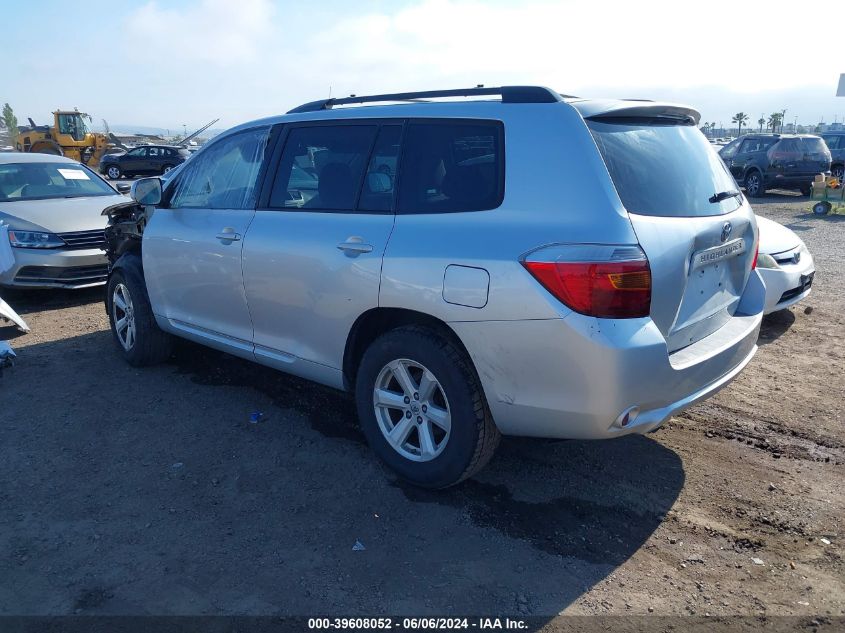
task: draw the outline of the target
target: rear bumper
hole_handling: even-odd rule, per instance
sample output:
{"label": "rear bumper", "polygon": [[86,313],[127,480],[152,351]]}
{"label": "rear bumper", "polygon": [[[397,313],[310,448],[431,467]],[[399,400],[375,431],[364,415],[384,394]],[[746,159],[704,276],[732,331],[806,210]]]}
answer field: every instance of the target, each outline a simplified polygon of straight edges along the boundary
{"label": "rear bumper", "polygon": [[825,173],[829,174],[829,170],[825,172],[821,171],[813,173],[791,174],[769,174],[764,177],[764,182],[767,187],[776,188],[780,187],[785,188],[797,188],[811,185],[815,177],[819,173]]}
{"label": "rear bumper", "polygon": [[[743,315],[732,318],[723,328],[690,346],[669,354],[663,335],[650,319],[606,320],[572,314],[562,319],[527,321],[450,323],[469,351],[479,375],[495,422],[503,434],[568,439],[601,439],[652,431],[674,414],[717,392],[735,378],[754,356],[763,311],[763,286],[758,275],[751,275],[748,301],[743,296]],[[638,407],[639,414],[624,427],[616,420],[630,407]]]}
{"label": "rear bumper", "polygon": [[15,263],[11,268],[0,274],[0,286],[38,288],[66,288],[75,289],[105,284],[108,270],[108,261],[103,251],[99,249],[66,250],[62,249],[48,250],[26,249],[13,249]]}

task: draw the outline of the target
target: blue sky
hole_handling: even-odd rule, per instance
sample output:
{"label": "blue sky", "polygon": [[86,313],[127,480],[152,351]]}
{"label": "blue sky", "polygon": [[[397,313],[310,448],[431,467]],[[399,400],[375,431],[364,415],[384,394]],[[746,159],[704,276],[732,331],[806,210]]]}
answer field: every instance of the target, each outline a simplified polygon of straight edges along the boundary
{"label": "blue sky", "polygon": [[[712,0],[705,5],[660,0],[585,2],[581,0],[429,0],[285,2],[270,0],[183,0],[127,2],[88,0],[70,5],[56,0],[30,0],[4,6],[4,24],[38,25],[39,37],[31,37],[36,28],[5,28],[1,44],[0,102],[10,102],[22,122],[29,116],[44,122],[54,108],[77,107],[111,123],[192,128],[218,116],[222,127],[284,111],[300,103],[326,96],[390,91],[520,83],[547,85],[569,94],[667,99],[691,104],[702,112],[702,120],[729,123],[732,114],[743,109],[753,120],[786,107],[786,121],[813,122],[845,118],[845,100],[833,97],[840,67],[834,65],[834,41],[784,48],[781,34],[794,22],[795,2]],[[774,34],[768,41],[760,33]]]}

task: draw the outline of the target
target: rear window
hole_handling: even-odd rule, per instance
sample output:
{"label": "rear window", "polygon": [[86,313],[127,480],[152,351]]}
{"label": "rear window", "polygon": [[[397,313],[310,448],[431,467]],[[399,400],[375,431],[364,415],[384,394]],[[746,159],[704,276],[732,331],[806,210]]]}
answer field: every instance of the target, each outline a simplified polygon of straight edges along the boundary
{"label": "rear window", "polygon": [[829,152],[828,148],[822,139],[817,137],[802,137],[800,140],[806,153],[810,155],[823,155]]}
{"label": "rear window", "polygon": [[695,125],[654,124],[653,119],[643,124],[626,119],[619,122],[608,120],[589,120],[588,124],[622,202],[629,212],[642,215],[676,217],[707,216],[728,213],[739,207],[742,201],[738,196],[712,203],[708,200],[718,193],[738,190],[737,185],[718,155]]}

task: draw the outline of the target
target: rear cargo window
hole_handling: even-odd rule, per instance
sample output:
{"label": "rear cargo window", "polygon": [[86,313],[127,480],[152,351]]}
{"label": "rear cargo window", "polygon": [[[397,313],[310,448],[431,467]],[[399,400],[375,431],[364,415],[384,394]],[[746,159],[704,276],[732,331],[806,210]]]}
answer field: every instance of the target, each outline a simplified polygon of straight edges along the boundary
{"label": "rear cargo window", "polygon": [[618,122],[606,120],[588,120],[589,126],[622,202],[629,212],[642,215],[676,217],[708,216],[728,213],[740,207],[741,198],[733,196],[717,202],[709,202],[715,194],[738,190],[738,186],[717,154],[700,131],[693,125],[639,123],[630,119]]}
{"label": "rear cargo window", "polygon": [[804,137],[800,139],[805,153],[813,156],[826,154],[828,152],[828,148],[822,139],[817,137]]}

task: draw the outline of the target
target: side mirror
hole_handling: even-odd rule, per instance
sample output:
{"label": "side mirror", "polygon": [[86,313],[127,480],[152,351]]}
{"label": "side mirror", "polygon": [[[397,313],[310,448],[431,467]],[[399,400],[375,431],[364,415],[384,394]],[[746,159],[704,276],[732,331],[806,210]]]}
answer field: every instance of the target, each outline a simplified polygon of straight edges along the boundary
{"label": "side mirror", "polygon": [[131,187],[130,183],[116,183],[115,187],[118,192],[122,194],[126,194],[130,193]]}
{"label": "side mirror", "polygon": [[132,183],[130,191],[130,197],[136,202],[141,205],[148,206],[154,206],[160,204],[162,197],[162,190],[161,181],[156,177],[150,178],[143,178]]}

